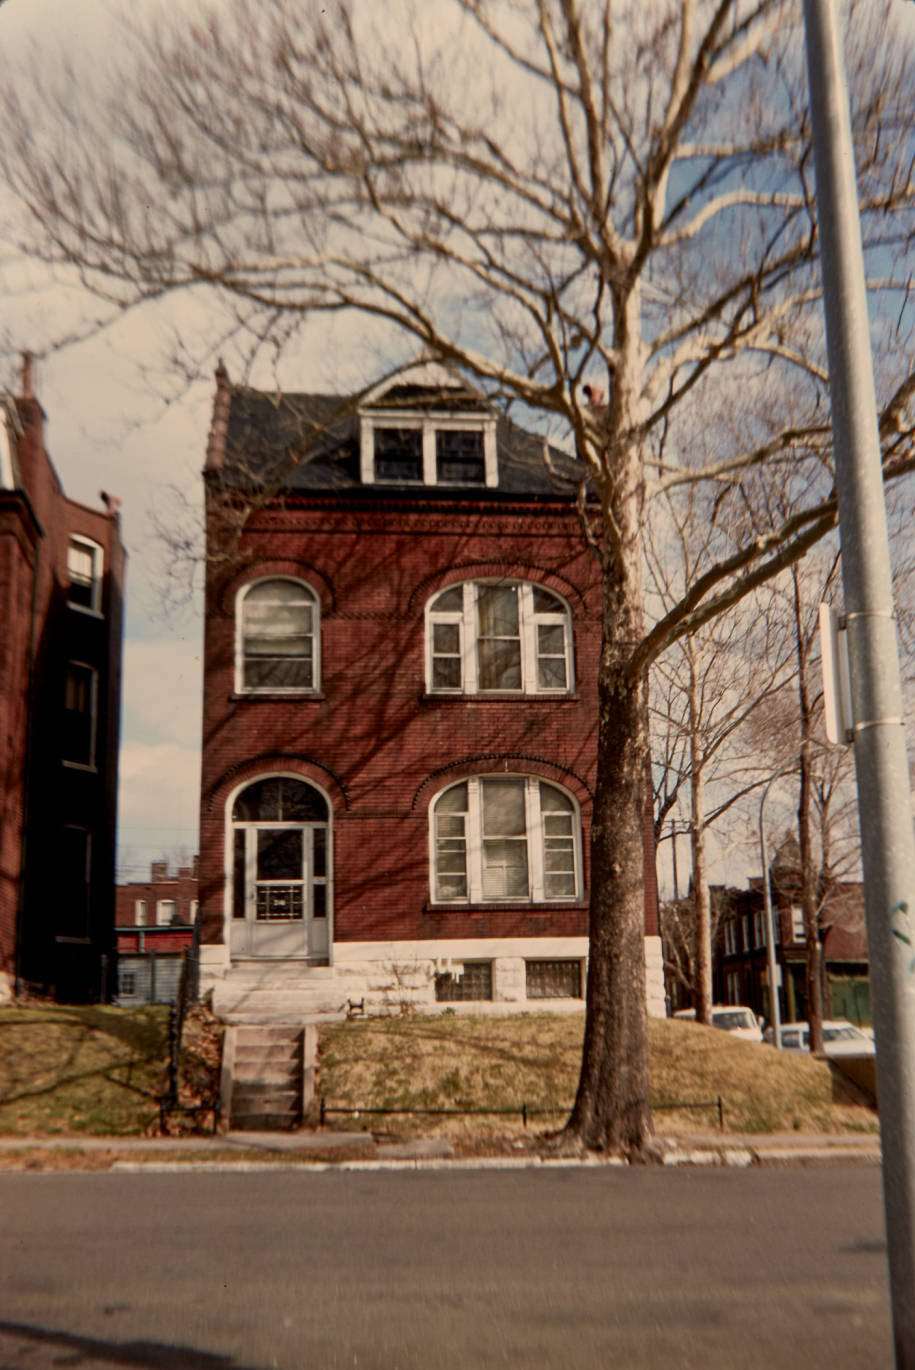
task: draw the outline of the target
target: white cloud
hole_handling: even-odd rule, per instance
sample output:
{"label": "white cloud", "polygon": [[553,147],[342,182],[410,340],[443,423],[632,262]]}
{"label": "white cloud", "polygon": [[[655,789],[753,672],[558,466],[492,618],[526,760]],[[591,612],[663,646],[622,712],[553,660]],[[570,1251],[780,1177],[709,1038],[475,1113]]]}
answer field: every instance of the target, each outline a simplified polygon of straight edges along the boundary
{"label": "white cloud", "polygon": [[200,761],[199,749],[168,742],[145,743],[127,740],[121,750],[121,797],[119,821],[119,871],[121,878],[143,879],[151,859],[183,850],[189,855],[197,851]]}

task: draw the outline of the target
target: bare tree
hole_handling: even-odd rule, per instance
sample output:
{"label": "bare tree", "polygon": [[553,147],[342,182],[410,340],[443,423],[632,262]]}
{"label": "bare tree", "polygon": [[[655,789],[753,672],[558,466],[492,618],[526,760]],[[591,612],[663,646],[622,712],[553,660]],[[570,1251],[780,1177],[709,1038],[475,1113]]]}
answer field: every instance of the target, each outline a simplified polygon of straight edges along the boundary
{"label": "bare tree", "polygon": [[[788,0],[450,0],[434,6],[347,4],[306,8],[292,0],[232,0],[139,37],[131,64],[90,95],[48,75],[48,65],[4,87],[1,162],[11,189],[31,215],[24,248],[75,271],[113,317],[171,292],[209,290],[224,308],[223,328],[274,354],[341,311],[384,322],[432,356],[465,370],[496,400],[518,403],[567,434],[581,465],[584,527],[603,571],[603,642],[599,673],[598,773],[593,808],[588,1002],[581,1079],[565,1139],[571,1144],[642,1149],[650,1135],[644,983],[642,832],[647,766],[646,673],[657,656],[803,555],[835,523],[810,140],[797,7]],[[909,151],[912,75],[904,44],[894,44],[888,4],[853,5],[849,47],[864,233],[874,291],[894,306],[877,314],[880,334],[911,323],[892,292],[907,288],[896,259],[912,226]],[[646,615],[642,545],[655,496],[701,482],[711,514],[738,505],[755,473],[766,466],[810,472],[806,505],[722,553],[654,623]],[[911,469],[913,376],[904,340],[888,338],[880,376],[884,470],[888,479]],[[786,423],[785,386],[797,391]]]}
{"label": "bare tree", "polygon": [[[732,814],[735,805],[767,779],[765,766],[754,755],[747,722],[768,700],[777,696],[791,673],[791,645],[765,591],[758,591],[696,632],[686,634],[656,661],[650,694],[651,740],[656,763],[658,752],[654,739],[660,737],[662,751],[669,759],[656,812],[659,826],[668,812],[689,808],[682,825],[690,840],[692,882],[690,902],[696,927],[688,956],[678,958],[677,965],[690,965],[698,1021],[711,1022],[713,917],[707,873],[707,836],[710,828]],[[669,517],[660,539],[658,525],[647,530],[646,547],[650,586],[665,611],[676,604],[714,558],[714,547],[723,534],[717,519],[710,519],[694,485],[680,499],[667,501]]]}

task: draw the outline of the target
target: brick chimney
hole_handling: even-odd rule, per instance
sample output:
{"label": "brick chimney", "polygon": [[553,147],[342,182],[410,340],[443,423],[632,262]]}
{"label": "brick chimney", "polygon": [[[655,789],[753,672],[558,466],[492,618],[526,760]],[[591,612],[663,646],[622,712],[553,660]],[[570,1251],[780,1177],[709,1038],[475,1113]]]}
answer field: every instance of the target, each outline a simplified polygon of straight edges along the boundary
{"label": "brick chimney", "polygon": [[166,880],[168,879],[168,860],[156,860],[151,862],[150,871],[150,879],[153,883]]}

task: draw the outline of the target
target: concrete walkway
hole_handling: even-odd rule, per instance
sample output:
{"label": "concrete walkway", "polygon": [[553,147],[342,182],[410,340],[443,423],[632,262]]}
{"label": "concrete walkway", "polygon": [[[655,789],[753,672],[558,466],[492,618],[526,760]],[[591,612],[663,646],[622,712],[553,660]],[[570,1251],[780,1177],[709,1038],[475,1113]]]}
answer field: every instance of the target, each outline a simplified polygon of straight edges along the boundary
{"label": "concrete walkway", "polygon": [[[218,1136],[176,1138],[100,1137],[75,1136],[46,1138],[0,1137],[0,1153],[26,1153],[22,1159],[46,1152],[113,1153],[126,1158],[115,1163],[118,1169],[186,1165],[194,1169],[205,1163],[225,1168],[258,1166],[257,1155],[264,1156],[263,1164],[272,1169],[278,1162],[266,1158],[284,1156],[291,1164],[320,1164],[320,1168],[483,1168],[521,1168],[560,1164],[598,1165],[607,1163],[597,1157],[582,1159],[548,1158],[518,1146],[518,1153],[457,1157],[453,1144],[446,1138],[422,1138],[399,1141],[381,1141],[370,1133],[304,1129],[293,1132],[232,1132]],[[661,1138],[665,1166],[732,1166],[849,1163],[880,1164],[880,1137],[874,1134],[792,1134],[743,1134],[697,1133]],[[213,1163],[185,1159],[189,1153],[215,1153]],[[308,1161],[309,1153],[323,1156],[321,1162]],[[358,1159],[347,1159],[346,1152],[359,1153]],[[326,1153],[344,1153],[328,1161]],[[225,1153],[239,1153],[237,1162]]]}

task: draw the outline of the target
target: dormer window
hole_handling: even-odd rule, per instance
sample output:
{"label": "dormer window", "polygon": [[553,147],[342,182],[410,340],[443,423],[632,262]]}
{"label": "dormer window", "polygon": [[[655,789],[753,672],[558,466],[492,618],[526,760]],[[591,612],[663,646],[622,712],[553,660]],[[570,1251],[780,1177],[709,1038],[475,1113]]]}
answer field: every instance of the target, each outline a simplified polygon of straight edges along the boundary
{"label": "dormer window", "polygon": [[484,435],[482,429],[438,429],[436,433],[436,478],[438,484],[486,485],[484,447]]}
{"label": "dormer window", "polygon": [[424,476],[423,467],[423,436],[421,427],[404,428],[379,426],[373,429],[374,463],[374,473],[376,482],[413,483],[422,484]]}
{"label": "dormer window", "polygon": [[364,397],[360,415],[360,472],[363,485],[383,484],[493,488],[498,486],[496,417],[487,407],[484,397],[472,389],[455,373],[434,364],[424,364],[404,370],[394,382],[388,381]]}

